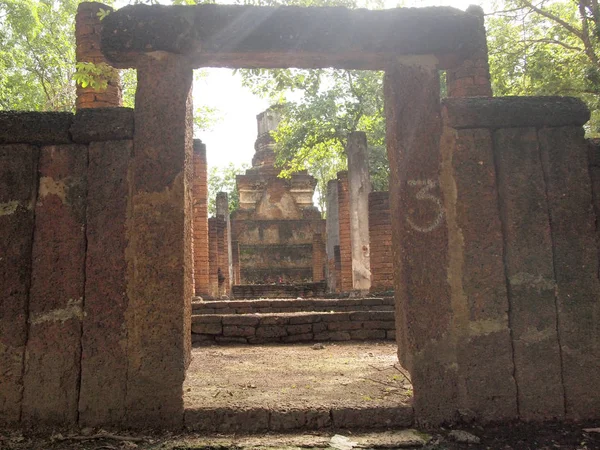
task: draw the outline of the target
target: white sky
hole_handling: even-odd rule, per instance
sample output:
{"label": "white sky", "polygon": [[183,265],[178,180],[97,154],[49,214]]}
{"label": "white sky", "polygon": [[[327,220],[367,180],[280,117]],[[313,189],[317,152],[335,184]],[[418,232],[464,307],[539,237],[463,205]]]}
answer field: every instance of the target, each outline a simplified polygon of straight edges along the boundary
{"label": "white sky", "polygon": [[[233,75],[233,71],[228,69],[205,69],[207,75],[194,83],[193,90],[194,101],[196,106],[202,104],[218,109],[221,120],[209,131],[203,131],[196,137],[201,139],[207,145],[207,158],[209,166],[225,166],[232,162],[239,164],[244,162],[250,165],[254,150],[254,142],[257,136],[256,115],[265,110],[269,105],[268,101],[252,94],[249,89],[242,87],[239,74]],[[471,3],[486,7],[487,0],[385,0],[385,6],[393,9],[399,2],[404,6],[424,7],[429,6],[452,6],[464,11]],[[121,7],[128,3],[128,0],[116,0],[116,8]]]}

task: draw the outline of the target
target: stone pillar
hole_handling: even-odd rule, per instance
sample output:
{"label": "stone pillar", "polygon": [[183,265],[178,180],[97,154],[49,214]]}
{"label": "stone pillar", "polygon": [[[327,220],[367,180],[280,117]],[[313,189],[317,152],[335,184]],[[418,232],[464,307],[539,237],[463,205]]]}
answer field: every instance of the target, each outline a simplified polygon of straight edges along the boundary
{"label": "stone pillar", "polygon": [[339,239],[340,267],[339,291],[344,292],[348,292],[353,289],[352,274],[352,259],[351,232],[349,204],[348,175],[347,171],[337,172],[338,198]]}
{"label": "stone pillar", "polygon": [[384,191],[382,192],[371,192],[369,195],[369,216],[370,264],[372,277],[371,282],[371,292],[376,293],[381,293],[393,289],[393,266],[392,249],[391,226],[391,219],[389,201],[389,192]]}
{"label": "stone pillar", "polygon": [[224,276],[226,277],[224,285],[226,292],[223,294],[229,296],[231,292],[231,288],[233,277],[232,252],[231,233],[231,224],[229,211],[228,194],[225,192],[218,192],[216,199],[216,213],[217,217],[222,217],[225,222],[226,230],[225,251],[223,255]]}
{"label": "stone pillar", "polygon": [[0,372],[0,427],[4,425],[16,425],[20,419],[23,387],[23,369],[25,350],[27,339],[28,298],[31,280],[32,251],[34,224],[34,206],[36,202],[39,148],[28,145],[1,145],[0,150],[0,237],[0,294]]}
{"label": "stone pillar", "polygon": [[323,239],[321,234],[316,233],[313,235],[312,250],[312,268],[313,266],[312,278],[313,282],[319,282],[323,281],[325,272],[324,273],[325,250]]}
{"label": "stone pillar", "polygon": [[339,242],[338,187],[337,180],[330,180],[327,185],[326,222],[326,237],[327,235],[326,250],[327,258],[326,269],[327,283],[329,292],[337,292],[339,281],[336,271],[335,248],[337,246],[339,250]]}
{"label": "stone pillar", "polygon": [[128,329],[128,376],[126,400],[127,412],[126,420],[131,426],[158,427],[177,427],[183,425],[183,383],[191,354],[191,299],[193,295],[192,270],[192,238],[191,234],[192,206],[191,186],[192,178],[192,106],[191,89],[193,70],[181,56],[165,53],[155,53],[139,59],[137,68],[138,80],[136,99],[133,168],[130,180],[131,197],[127,225],[129,244],[127,251],[129,308],[126,317]]}
{"label": "stone pillar", "polygon": [[22,419],[25,424],[67,425],[77,423],[81,357],[81,339],[85,278],[87,166],[88,162],[87,147],[80,145],[61,145],[57,146],[42,147],[39,165],[39,188],[35,211],[35,223],[32,259],[32,279],[29,297],[29,328],[25,357]]}
{"label": "stone pillar", "polygon": [[457,67],[446,71],[446,80],[448,97],[464,97],[483,96],[488,97],[492,96],[491,81],[488,59],[488,52],[485,27],[484,24],[484,12],[480,6],[472,5],[467,8],[466,12],[472,14],[478,18],[480,22],[479,37],[479,50],[473,53],[470,58],[464,61]]}
{"label": "stone pillar", "polygon": [[207,202],[208,198],[206,145],[196,138],[193,144],[193,163],[194,175],[192,185],[193,207],[193,236],[195,296],[207,296],[209,282],[208,278],[209,271],[208,248],[208,213]]}
{"label": "stone pillar", "polygon": [[439,187],[441,118],[440,109],[439,77],[436,67],[398,66],[385,72],[384,87],[388,157],[390,165],[390,203],[392,218],[392,235],[395,281],[397,338],[400,361],[411,373],[414,390],[414,405],[417,421],[438,423],[453,417],[457,409],[458,381],[455,343],[452,338],[452,300],[448,274],[448,231],[445,219],[444,199]]}
{"label": "stone pillar", "polygon": [[353,289],[364,292],[369,290],[371,285],[370,255],[369,248],[368,201],[368,196],[371,189],[368,162],[368,150],[365,132],[352,132],[348,138],[346,150],[348,161],[348,182],[352,261],[352,279]]}
{"label": "stone pillar", "polygon": [[95,89],[89,86],[84,88],[78,84],[76,88],[77,93],[76,108],[118,107],[122,105],[122,97],[120,79],[118,71],[108,65],[100,49],[100,34],[102,27],[102,23],[98,15],[100,9],[113,12],[113,8],[98,2],[84,2],[79,4],[75,20],[76,56],[77,62],[83,62],[92,63],[104,69],[108,78],[108,85],[106,89]]}
{"label": "stone pillar", "polygon": [[212,217],[208,219],[209,255],[209,279],[208,298],[213,299],[218,298],[218,271],[219,267],[218,252],[218,227],[220,220],[216,217]]}

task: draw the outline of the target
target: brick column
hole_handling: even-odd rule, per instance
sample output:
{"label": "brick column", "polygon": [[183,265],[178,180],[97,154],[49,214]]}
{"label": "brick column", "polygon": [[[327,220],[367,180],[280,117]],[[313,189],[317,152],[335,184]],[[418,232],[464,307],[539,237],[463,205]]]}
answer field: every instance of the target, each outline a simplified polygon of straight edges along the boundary
{"label": "brick column", "polygon": [[389,192],[385,191],[381,192],[371,192],[369,195],[369,227],[370,249],[370,261],[372,278],[371,283],[371,292],[377,293],[387,291],[393,289],[393,266],[392,249],[391,226],[391,220],[389,200]]}
{"label": "brick column", "polygon": [[[222,295],[226,295],[224,286],[227,279],[226,268],[226,240],[227,236],[226,223],[221,216],[209,218],[208,222],[209,226],[209,297],[215,299],[219,299]],[[219,273],[221,276],[221,283],[219,283]]]}
{"label": "brick column", "polygon": [[164,53],[139,59],[137,68],[138,80],[136,96],[133,167],[130,182],[131,197],[127,225],[129,241],[127,256],[129,275],[128,291],[129,307],[127,312],[128,340],[127,423],[139,427],[178,427],[183,425],[183,382],[191,354],[191,299],[193,295],[192,270],[192,198],[191,194],[193,142],[192,137],[192,105],[191,90],[193,70],[181,56]]}
{"label": "brick column", "polygon": [[324,264],[326,255],[325,252],[325,247],[322,236],[321,234],[313,234],[312,251],[312,269],[313,267],[312,278],[313,282],[321,282],[324,278]]}
{"label": "brick column", "polygon": [[338,195],[339,240],[340,266],[340,277],[339,290],[342,292],[348,292],[353,289],[352,274],[352,259],[351,236],[350,216],[349,205],[348,176],[347,170],[337,173]]}
{"label": "brick column", "polygon": [[[76,56],[77,62],[88,62],[98,65],[107,63],[100,49],[100,33],[103,25],[98,16],[98,10],[113,11],[112,7],[96,2],[84,2],[79,4],[75,20]],[[76,108],[118,107],[122,105],[122,97],[120,79],[118,70],[111,68],[109,75],[108,86],[104,91],[90,87],[83,88],[78,84],[76,88],[77,93]]]}
{"label": "brick column", "polygon": [[479,42],[480,46],[478,51],[474,52],[470,58],[464,61],[458,67],[446,70],[446,80],[448,97],[466,97],[483,96],[488,97],[492,96],[491,81],[488,59],[488,52],[485,27],[484,24],[484,13],[481,7],[472,5],[467,8],[466,12],[476,16],[480,22]]}
{"label": "brick column", "polygon": [[348,161],[348,182],[352,263],[352,281],[354,290],[369,291],[371,284],[371,277],[369,247],[368,202],[368,195],[371,190],[368,162],[368,150],[365,132],[352,132],[348,138],[346,149]]}
{"label": "brick column", "polygon": [[330,180],[327,185],[326,236],[327,236],[326,249],[327,262],[326,265],[326,273],[328,289],[329,292],[337,292],[339,282],[336,267],[335,251],[336,245],[339,250],[339,228],[338,187],[337,180]]}
{"label": "brick column", "polygon": [[241,278],[240,274],[239,253],[239,245],[238,241],[231,241],[232,256],[233,276],[232,284],[240,284],[240,280]]}
{"label": "brick column", "polygon": [[194,175],[192,185],[193,207],[193,234],[194,268],[195,296],[204,296],[208,295],[208,287],[209,283],[208,276],[209,271],[208,248],[208,216],[207,201],[208,197],[206,145],[199,140],[195,138],[193,148],[193,163]]}

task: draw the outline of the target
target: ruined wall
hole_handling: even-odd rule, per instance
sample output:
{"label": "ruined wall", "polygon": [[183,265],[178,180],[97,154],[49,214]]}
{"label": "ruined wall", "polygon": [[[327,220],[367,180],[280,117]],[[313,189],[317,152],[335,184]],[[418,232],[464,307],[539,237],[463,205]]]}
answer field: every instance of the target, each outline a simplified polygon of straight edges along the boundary
{"label": "ruined wall", "polygon": [[391,220],[389,200],[389,192],[385,191],[369,193],[369,230],[370,248],[371,280],[371,292],[376,293],[380,293],[393,289],[393,260],[392,255]]}
{"label": "ruined wall", "polygon": [[[134,276],[130,256],[132,234],[127,225],[131,206],[133,111],[125,108],[83,109],[74,116],[69,113],[0,113],[0,288],[0,424],[15,424],[20,421],[25,426],[63,425],[145,427],[146,421],[136,421],[140,414],[152,417],[154,410],[150,404],[140,402],[136,395],[152,396],[152,391],[165,388],[178,373],[183,381],[185,366],[170,365],[165,376],[154,380],[153,385],[146,383],[148,392],[135,391],[135,377],[145,377],[142,369],[134,375],[138,361],[159,350],[147,342],[141,347],[132,337],[138,327],[151,327],[158,337],[160,328],[151,317],[141,316],[133,301],[136,295],[131,289]],[[172,405],[180,404],[180,415],[174,414],[165,424],[183,423],[182,398],[165,389]],[[166,348],[163,357],[172,351]]]}
{"label": "ruined wall", "polygon": [[[439,141],[420,142],[416,153],[407,145],[405,156],[414,162],[424,158],[433,163],[429,172],[408,162],[391,161],[395,179],[391,186],[400,194],[391,196],[399,229],[395,231],[397,318],[401,361],[410,368],[415,390],[415,412],[419,421],[432,423],[467,416],[483,421],[519,418],[529,420],[600,417],[600,396],[594,387],[600,380],[600,328],[595,318],[600,312],[597,235],[586,143],[582,126],[590,116],[582,102],[567,98],[445,99],[439,111]],[[403,84],[395,84],[388,74],[386,90],[393,95],[395,89],[410,89],[403,76]]]}

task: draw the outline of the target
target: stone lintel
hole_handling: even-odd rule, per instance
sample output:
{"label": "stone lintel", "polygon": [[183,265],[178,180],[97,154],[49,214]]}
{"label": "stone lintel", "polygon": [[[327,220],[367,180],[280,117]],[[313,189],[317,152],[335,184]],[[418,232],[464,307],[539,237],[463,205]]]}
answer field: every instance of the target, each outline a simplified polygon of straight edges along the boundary
{"label": "stone lintel", "polygon": [[578,99],[571,97],[548,96],[544,97],[485,97],[449,98],[444,100],[442,109],[445,124],[450,127],[458,129],[465,128],[489,128],[496,129],[507,128],[580,126],[586,123],[590,117],[590,113],[585,103]]}
{"label": "stone lintel", "polygon": [[135,67],[140,54],[161,51],[185,55],[194,67],[279,68],[291,67],[306,68],[330,67],[373,70],[382,69],[396,62],[398,57],[409,55],[439,55],[443,61],[427,57],[429,63],[451,66],[475,52],[481,44],[481,28],[477,16],[450,7],[402,8],[375,11],[362,9],[352,10],[340,7],[307,8],[291,6],[265,7],[233,5],[162,6],[157,5],[136,5],[124,7],[104,18],[101,45],[105,56],[111,63],[120,67]]}

